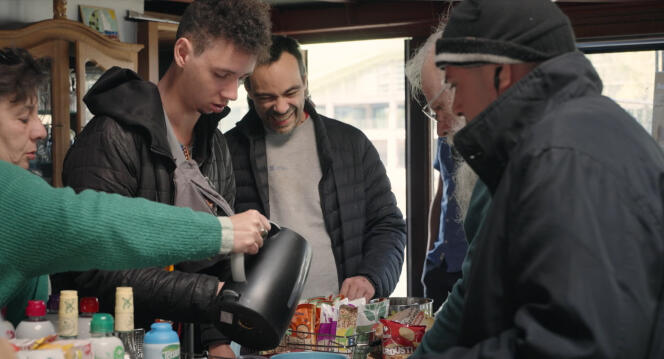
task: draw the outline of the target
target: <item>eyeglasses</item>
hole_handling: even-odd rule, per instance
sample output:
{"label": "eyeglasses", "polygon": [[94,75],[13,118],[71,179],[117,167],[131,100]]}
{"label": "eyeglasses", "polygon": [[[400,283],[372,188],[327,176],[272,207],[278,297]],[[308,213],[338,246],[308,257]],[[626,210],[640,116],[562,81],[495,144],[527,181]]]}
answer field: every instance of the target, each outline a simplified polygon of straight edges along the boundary
{"label": "eyeglasses", "polygon": [[442,86],[441,90],[434,96],[432,100],[425,105],[422,109],[423,114],[430,119],[435,122],[439,122],[439,120],[436,111],[434,111],[433,106],[442,94],[447,91],[448,93],[448,98],[446,99],[445,108],[446,110],[450,109],[453,102],[454,97],[455,87],[449,83],[443,80],[441,84]]}

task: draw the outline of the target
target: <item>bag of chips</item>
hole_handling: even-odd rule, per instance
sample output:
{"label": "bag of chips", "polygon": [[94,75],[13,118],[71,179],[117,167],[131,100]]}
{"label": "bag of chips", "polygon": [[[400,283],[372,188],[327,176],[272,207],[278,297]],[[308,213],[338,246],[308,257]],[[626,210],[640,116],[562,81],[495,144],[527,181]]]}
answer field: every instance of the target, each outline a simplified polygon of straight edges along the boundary
{"label": "bag of chips", "polygon": [[405,359],[412,355],[417,347],[421,342],[427,327],[399,323],[391,320],[382,319],[381,322],[383,325],[383,337],[382,339],[383,353],[385,359]]}

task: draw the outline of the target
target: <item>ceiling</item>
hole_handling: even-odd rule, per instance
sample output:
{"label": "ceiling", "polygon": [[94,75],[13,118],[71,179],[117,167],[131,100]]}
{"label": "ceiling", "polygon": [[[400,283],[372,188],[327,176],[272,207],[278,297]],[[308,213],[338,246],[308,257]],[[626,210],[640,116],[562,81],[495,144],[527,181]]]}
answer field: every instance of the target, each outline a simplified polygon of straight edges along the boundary
{"label": "ceiling", "polygon": [[[449,12],[449,3],[457,0],[384,1],[374,0],[262,0],[272,5],[273,32],[293,36],[302,43],[345,41],[376,38],[405,37],[419,38],[428,36],[431,30],[440,20],[439,15]],[[614,38],[624,36],[651,36],[664,34],[664,1],[644,0],[554,0],[570,18],[578,39]],[[191,0],[145,0],[145,11],[180,16]]]}

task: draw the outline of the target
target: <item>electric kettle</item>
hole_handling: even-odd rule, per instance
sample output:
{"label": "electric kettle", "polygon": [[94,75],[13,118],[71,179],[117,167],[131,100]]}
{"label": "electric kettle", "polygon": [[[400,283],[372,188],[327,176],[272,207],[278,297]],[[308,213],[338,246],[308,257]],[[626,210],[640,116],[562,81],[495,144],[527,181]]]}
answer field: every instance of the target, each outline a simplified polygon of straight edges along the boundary
{"label": "electric kettle", "polygon": [[271,229],[261,249],[256,255],[248,256],[234,254],[231,260],[233,281],[225,283],[218,298],[219,316],[215,322],[219,330],[232,340],[246,347],[258,350],[274,348],[278,345],[288,326],[300,299],[312,260],[312,249],[308,242],[297,233],[287,228],[272,223]]}

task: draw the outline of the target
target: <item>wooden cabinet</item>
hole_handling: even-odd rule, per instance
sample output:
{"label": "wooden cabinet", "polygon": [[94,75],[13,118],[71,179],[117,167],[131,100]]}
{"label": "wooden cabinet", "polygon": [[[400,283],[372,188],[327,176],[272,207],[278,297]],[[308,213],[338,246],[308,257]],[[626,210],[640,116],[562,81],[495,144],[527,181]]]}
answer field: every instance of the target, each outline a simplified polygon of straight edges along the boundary
{"label": "wooden cabinet", "polygon": [[46,123],[50,122],[50,134],[49,143],[52,166],[52,185],[61,186],[62,163],[70,144],[72,131],[77,134],[86,123],[85,106],[82,99],[88,89],[86,83],[90,83],[90,69],[98,68],[97,74],[113,66],[121,66],[136,71],[138,67],[138,52],[144,47],[141,45],[124,43],[107,38],[84,25],[75,21],[64,19],[55,19],[38,22],[16,30],[0,30],[0,47],[13,47],[24,48],[44,63],[49,74],[49,87],[39,103],[46,101],[46,105],[39,109]]}

